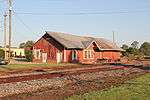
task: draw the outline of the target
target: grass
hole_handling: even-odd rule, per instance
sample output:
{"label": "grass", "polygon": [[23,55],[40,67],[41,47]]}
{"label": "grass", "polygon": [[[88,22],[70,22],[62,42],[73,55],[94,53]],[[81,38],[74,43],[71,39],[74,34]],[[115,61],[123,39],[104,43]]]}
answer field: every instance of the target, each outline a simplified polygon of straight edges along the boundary
{"label": "grass", "polygon": [[73,64],[68,63],[64,64],[16,64],[4,65],[0,65],[0,72],[7,72],[12,71],[16,71],[20,70],[18,71],[23,70],[27,70],[29,69],[40,68],[38,67],[43,68],[48,68],[57,67],[66,66],[67,67],[72,66],[76,66],[76,64]]}
{"label": "grass", "polygon": [[131,80],[127,82],[121,86],[117,87],[111,87],[110,89],[99,91],[92,92],[81,95],[76,95],[66,98],[66,100],[150,100],[150,74],[145,74],[147,75],[144,75],[138,78]]}

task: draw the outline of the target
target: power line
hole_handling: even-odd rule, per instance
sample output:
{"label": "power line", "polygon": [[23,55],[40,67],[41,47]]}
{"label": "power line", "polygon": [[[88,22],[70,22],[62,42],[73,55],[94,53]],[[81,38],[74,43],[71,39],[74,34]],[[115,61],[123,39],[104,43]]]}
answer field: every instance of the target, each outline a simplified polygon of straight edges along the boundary
{"label": "power line", "polygon": [[25,28],[35,35],[39,37],[39,35],[35,34],[30,27],[26,24],[24,22],[19,16],[20,15],[16,14],[13,10],[14,14],[20,22],[21,24],[22,22],[22,26],[23,24]]}
{"label": "power line", "polygon": [[144,10],[140,11],[141,10],[137,11],[123,11],[109,12],[80,12],[80,11],[76,13],[69,13],[71,12],[67,13],[40,13],[26,12],[15,12],[16,14],[29,15],[98,15],[103,14],[101,15],[112,14],[127,14],[140,13],[150,13],[150,10]]}

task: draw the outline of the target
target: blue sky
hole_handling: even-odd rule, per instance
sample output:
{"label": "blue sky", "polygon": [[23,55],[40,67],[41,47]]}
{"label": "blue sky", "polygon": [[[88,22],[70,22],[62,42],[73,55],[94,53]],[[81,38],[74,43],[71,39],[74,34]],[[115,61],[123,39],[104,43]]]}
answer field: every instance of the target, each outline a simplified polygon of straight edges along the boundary
{"label": "blue sky", "polygon": [[[13,0],[13,9],[15,13],[13,16],[13,34],[12,41],[13,46],[17,46],[20,42],[24,42],[28,40],[33,40],[35,41],[41,37],[44,33],[44,31],[52,31],[70,33],[78,35],[82,35],[98,37],[103,37],[112,40],[112,31],[115,31],[116,35],[116,40],[119,45],[126,43],[126,44],[130,44],[132,41],[137,40],[142,43],[144,41],[150,41],[150,0]],[[6,4],[2,1],[6,0],[0,0],[0,10],[1,10],[0,14],[1,23],[0,27],[3,27],[3,19],[2,14],[6,8]],[[0,38],[0,45],[4,44],[3,43],[3,32],[1,29]],[[119,13],[121,12],[129,12],[127,13]]]}

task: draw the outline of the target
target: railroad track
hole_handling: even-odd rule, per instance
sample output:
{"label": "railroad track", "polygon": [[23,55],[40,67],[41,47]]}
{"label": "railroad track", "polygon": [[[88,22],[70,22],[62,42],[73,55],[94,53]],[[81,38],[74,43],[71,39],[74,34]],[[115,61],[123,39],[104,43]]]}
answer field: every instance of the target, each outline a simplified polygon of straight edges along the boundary
{"label": "railroad track", "polygon": [[0,77],[0,84],[9,83],[16,82],[20,82],[33,80],[42,79],[46,79],[50,78],[61,77],[71,75],[76,75],[84,73],[89,73],[101,71],[105,71],[118,70],[125,68],[121,66],[122,67],[113,67],[103,68],[99,67],[95,66],[97,67],[81,68],[77,69],[79,70],[76,69],[64,70],[52,72],[46,72],[34,74],[29,74],[17,76],[13,76],[9,77],[10,76],[6,77]]}

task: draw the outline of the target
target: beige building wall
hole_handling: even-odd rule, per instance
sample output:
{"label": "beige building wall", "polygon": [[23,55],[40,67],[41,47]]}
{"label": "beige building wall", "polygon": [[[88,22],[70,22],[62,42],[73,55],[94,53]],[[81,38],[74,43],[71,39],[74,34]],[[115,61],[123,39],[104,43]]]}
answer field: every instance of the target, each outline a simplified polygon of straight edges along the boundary
{"label": "beige building wall", "polygon": [[[19,48],[11,48],[11,51],[14,58],[15,56],[18,57],[24,57],[25,55],[25,49]],[[6,48],[7,52],[8,52],[8,50],[10,49]],[[0,48],[3,49],[4,51],[4,48]]]}

